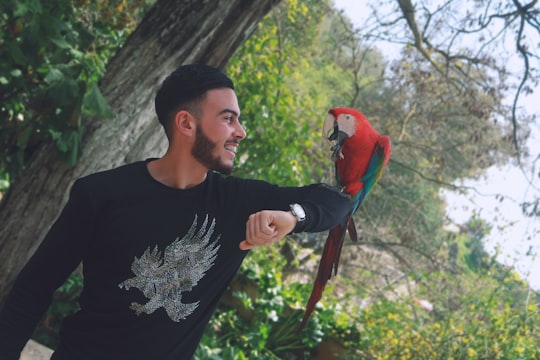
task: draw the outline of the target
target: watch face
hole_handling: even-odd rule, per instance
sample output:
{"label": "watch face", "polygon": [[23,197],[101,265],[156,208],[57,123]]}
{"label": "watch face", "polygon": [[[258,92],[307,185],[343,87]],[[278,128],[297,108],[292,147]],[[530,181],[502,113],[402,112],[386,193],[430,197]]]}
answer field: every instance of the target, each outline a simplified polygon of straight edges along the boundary
{"label": "watch face", "polygon": [[306,216],[303,207],[298,204],[292,204],[291,207],[292,212],[300,219],[298,220],[304,220]]}

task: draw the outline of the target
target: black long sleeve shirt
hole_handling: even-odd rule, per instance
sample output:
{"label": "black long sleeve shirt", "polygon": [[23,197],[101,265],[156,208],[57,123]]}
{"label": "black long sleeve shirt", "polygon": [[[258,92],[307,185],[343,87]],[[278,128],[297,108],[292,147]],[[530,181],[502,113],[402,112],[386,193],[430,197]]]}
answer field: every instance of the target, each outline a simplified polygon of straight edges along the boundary
{"label": "black long sleeve shirt", "polygon": [[142,161],[78,179],[73,185],[68,202],[38,249],[21,272],[0,316],[0,359],[17,359],[43,313],[50,304],[53,293],[82,261],[83,265],[84,285],[79,301],[80,311],[64,320],[60,331],[61,343],[53,355],[53,360],[104,359],[153,359],[189,359],[195,351],[202,335],[220,299],[247,253],[239,249],[239,243],[245,239],[245,224],[250,214],[262,210],[288,210],[291,203],[300,203],[305,209],[308,221],[304,231],[315,232],[327,230],[343,220],[349,208],[349,199],[334,189],[321,184],[298,187],[280,187],[261,181],[227,177],[211,172],[203,183],[186,190],[167,187],[152,178],[147,169],[147,162]]}

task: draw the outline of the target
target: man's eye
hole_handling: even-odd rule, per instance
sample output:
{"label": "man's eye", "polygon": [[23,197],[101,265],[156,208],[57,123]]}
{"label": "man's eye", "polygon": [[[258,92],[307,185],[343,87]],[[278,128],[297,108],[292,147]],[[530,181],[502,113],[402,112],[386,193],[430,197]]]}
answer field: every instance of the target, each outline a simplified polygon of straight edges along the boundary
{"label": "man's eye", "polygon": [[225,117],[225,120],[230,123],[231,122],[233,121],[233,117],[231,116],[227,117]]}

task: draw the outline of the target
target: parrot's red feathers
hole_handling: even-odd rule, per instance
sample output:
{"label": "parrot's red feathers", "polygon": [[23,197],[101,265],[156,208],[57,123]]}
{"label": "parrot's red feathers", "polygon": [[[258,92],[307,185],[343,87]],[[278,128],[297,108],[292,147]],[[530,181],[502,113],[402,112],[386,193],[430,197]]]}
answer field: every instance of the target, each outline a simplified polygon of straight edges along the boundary
{"label": "parrot's red feathers", "polygon": [[348,223],[348,225],[347,229],[350,237],[353,242],[357,242],[358,240],[358,238],[355,224],[353,218],[351,217]]}

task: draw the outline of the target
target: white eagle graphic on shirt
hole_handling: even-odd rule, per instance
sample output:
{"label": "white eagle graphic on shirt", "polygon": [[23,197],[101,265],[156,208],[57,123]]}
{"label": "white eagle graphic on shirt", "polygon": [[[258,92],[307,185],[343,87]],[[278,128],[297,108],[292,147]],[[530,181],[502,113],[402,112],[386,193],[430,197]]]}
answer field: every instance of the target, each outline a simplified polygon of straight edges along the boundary
{"label": "white eagle graphic on shirt", "polygon": [[191,291],[205,275],[214,264],[220,245],[217,246],[220,234],[213,242],[209,242],[214,232],[215,218],[208,228],[208,214],[201,227],[197,230],[197,214],[195,218],[189,230],[182,238],[178,238],[164,249],[163,253],[159,251],[157,245],[152,250],[149,246],[140,258],[135,257],[131,269],[135,276],[120,283],[118,287],[127,290],[133,287],[139,289],[149,300],[146,304],[132,303],[130,307],[138,316],[142,313],[151,314],[162,306],[170,318],[176,322],[186,318],[193,313],[199,305],[199,301],[192,303],[182,303],[182,292]]}

